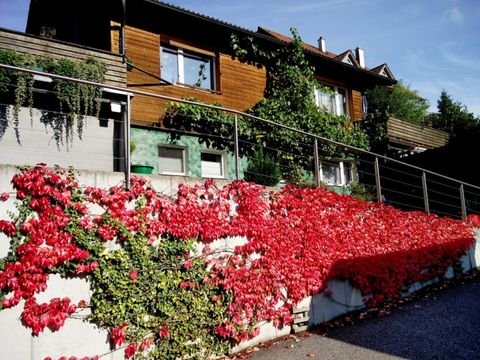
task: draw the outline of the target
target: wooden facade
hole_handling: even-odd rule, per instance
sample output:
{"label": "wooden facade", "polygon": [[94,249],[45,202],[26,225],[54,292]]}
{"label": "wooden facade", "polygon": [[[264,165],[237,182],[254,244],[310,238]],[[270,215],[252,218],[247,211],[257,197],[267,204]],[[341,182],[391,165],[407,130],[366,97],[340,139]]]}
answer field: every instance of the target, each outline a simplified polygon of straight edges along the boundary
{"label": "wooden facade", "polygon": [[[270,50],[276,50],[287,45],[293,39],[263,28],[253,31],[163,2],[151,1],[125,0],[126,7],[122,8],[122,3],[114,0],[106,0],[105,6],[92,12],[85,10],[97,5],[97,1],[91,0],[71,3],[59,0],[36,0],[30,8],[26,31],[38,34],[45,26],[55,29],[58,38],[83,45],[99,47],[110,52],[119,54],[119,42],[122,31],[121,22],[125,21],[125,32],[126,54],[135,67],[128,73],[126,79],[128,87],[178,98],[190,97],[209,103],[215,103],[241,111],[248,109],[263,97],[266,81],[265,70],[233,59],[230,47],[232,33],[241,38],[252,38],[258,46]],[[362,95],[364,91],[377,85],[391,85],[396,82],[393,76],[384,76],[358,64],[352,51],[348,51],[353,62],[343,61],[341,55],[322,51],[316,46],[304,44],[306,57],[315,69],[315,74],[321,83],[341,87],[346,90],[348,102],[348,112],[353,122],[363,119]],[[162,81],[161,44],[168,44],[173,48],[186,50],[192,53],[213,55],[215,66],[215,90],[202,89],[184,85],[167,85]],[[136,95],[133,101],[132,111],[134,123],[146,125],[159,124],[166,102]],[[64,14],[62,17],[57,16],[58,12]]]}
{"label": "wooden facade", "polygon": [[[177,85],[161,85],[158,79],[162,77],[161,69],[160,46],[162,42],[174,39],[175,43],[183,44],[187,47],[198,48],[198,44],[191,43],[188,39],[173,38],[167,34],[156,33],[131,26],[126,26],[126,51],[129,61],[144,71],[133,69],[127,73],[127,82],[128,86],[158,94],[179,98],[194,98],[207,103],[218,103],[225,107],[243,111],[251,107],[263,97],[266,83],[266,74],[265,69],[240,62],[228,55],[207,47],[199,50],[207,51],[215,54],[217,90],[209,90]],[[158,124],[167,103],[143,96],[137,96],[133,99],[132,112],[132,120],[134,124],[145,125]],[[348,93],[348,100],[349,114],[352,121],[363,120],[362,93],[360,89],[352,89],[343,81],[325,77],[318,77],[319,81],[326,84],[344,87]],[[111,40],[113,53],[119,53],[119,35],[118,28],[119,24],[112,22]]]}
{"label": "wooden facade", "polygon": [[64,58],[72,60],[83,61],[90,57],[94,57],[104,63],[106,67],[105,84],[116,86],[124,86],[127,79],[127,73],[125,65],[123,64],[121,56],[112,53],[65,43],[64,42],[50,39],[41,38],[4,29],[0,29],[0,49],[15,51],[19,53],[32,55],[49,57],[55,59],[60,59]]}
{"label": "wooden facade", "polygon": [[[127,86],[154,93],[179,98],[194,98],[207,103],[218,103],[225,107],[241,111],[251,107],[261,99],[265,88],[266,78],[265,69],[242,63],[233,59],[229,55],[221,53],[213,49],[205,48],[201,50],[215,53],[217,90],[210,90],[177,85],[161,85],[159,79],[161,75],[160,42],[173,39],[166,34],[155,33],[127,25],[125,31],[126,37],[126,51],[129,61],[149,74],[133,69],[127,73]],[[167,102],[144,96],[137,96],[133,99],[132,110],[132,122],[141,125],[150,125],[159,123]],[[119,31],[112,30],[112,52],[119,52]],[[190,47],[199,47],[185,39],[175,38],[175,42]],[[116,28],[116,24],[112,22],[112,27]]]}
{"label": "wooden facade", "polygon": [[351,90],[349,94],[350,96],[350,110],[351,108],[350,116],[352,121],[360,121],[362,120],[364,115],[363,108],[362,94],[360,91],[356,90]]}

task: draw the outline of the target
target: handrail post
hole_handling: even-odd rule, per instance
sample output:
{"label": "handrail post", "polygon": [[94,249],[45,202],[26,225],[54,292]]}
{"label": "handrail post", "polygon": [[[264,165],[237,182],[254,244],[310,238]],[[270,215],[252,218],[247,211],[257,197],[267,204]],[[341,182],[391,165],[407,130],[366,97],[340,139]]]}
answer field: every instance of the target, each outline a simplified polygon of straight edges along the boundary
{"label": "handrail post", "polygon": [[315,185],[316,187],[320,187],[320,180],[321,182],[320,175],[320,168],[318,146],[318,139],[316,138],[314,138],[314,177]]}
{"label": "handrail post", "polygon": [[430,214],[429,204],[428,193],[427,182],[426,173],[424,172],[422,172],[422,185],[424,202],[425,212],[428,212],[426,213]]}
{"label": "handrail post", "polygon": [[238,130],[238,116],[236,113],[234,116],[234,151],[235,171],[235,179],[238,180],[240,179],[240,166],[239,151]]}
{"label": "handrail post", "polygon": [[466,200],[465,199],[464,187],[463,183],[461,184],[460,185],[460,192],[461,206],[462,218],[465,222],[467,218]]}
{"label": "handrail post", "polygon": [[375,175],[375,179],[377,194],[377,200],[378,202],[382,202],[382,195],[380,178],[380,174],[378,157],[375,157],[374,168]]}
{"label": "handrail post", "polygon": [[127,99],[124,110],[125,111],[124,118],[124,129],[125,151],[125,186],[126,190],[130,189],[131,170],[130,165],[131,160],[130,157],[130,148],[131,136],[130,132],[131,112],[131,95],[127,93]]}

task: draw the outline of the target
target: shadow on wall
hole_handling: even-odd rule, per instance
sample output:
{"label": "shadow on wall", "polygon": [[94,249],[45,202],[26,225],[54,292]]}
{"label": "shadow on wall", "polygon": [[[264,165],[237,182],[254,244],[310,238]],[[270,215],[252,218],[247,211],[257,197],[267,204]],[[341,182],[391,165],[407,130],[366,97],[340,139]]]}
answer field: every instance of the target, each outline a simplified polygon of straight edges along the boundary
{"label": "shadow on wall", "polygon": [[0,141],[1,141],[6,131],[8,126],[7,109],[5,105],[0,105]]}

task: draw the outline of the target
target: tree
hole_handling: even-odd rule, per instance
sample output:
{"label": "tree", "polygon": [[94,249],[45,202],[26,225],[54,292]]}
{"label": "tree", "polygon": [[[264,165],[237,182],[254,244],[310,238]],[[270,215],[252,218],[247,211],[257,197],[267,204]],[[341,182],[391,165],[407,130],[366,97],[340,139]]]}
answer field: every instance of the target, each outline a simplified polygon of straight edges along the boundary
{"label": "tree", "polygon": [[427,115],[429,104],[427,100],[419,96],[416,90],[412,90],[408,85],[404,85],[401,81],[392,87],[380,86],[374,88],[366,91],[368,110],[364,120],[362,123],[362,127],[368,135],[370,144],[372,151],[380,153],[386,153],[388,142],[387,126],[388,120],[391,116],[416,123],[423,123]]}
{"label": "tree", "polygon": [[457,101],[453,100],[447,91],[443,90],[437,103],[438,113],[430,115],[428,119],[432,126],[436,128],[450,133],[452,137],[456,137],[470,133],[475,130],[476,133],[478,131],[479,119],[469,112],[465,105]]}
{"label": "tree", "polygon": [[400,82],[394,85],[390,95],[389,114],[397,118],[417,123],[422,123],[427,115],[429,105],[429,101],[419,96],[417,91],[410,89],[409,85],[404,85],[401,80]]}
{"label": "tree", "polygon": [[388,88],[384,86],[376,86],[376,87],[366,92],[367,103],[368,105],[368,110],[363,121],[361,123],[363,129],[368,134],[371,150],[378,153],[386,153],[388,143],[387,124],[389,116],[388,112],[390,104],[390,92]]}

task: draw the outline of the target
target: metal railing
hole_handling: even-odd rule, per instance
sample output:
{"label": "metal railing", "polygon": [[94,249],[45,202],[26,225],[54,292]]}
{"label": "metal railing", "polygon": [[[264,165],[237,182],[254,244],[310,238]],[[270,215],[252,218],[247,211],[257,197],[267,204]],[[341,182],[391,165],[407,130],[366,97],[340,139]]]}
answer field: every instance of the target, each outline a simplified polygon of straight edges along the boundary
{"label": "metal railing", "polygon": [[[0,64],[0,69],[16,71],[94,86],[117,93],[124,97],[122,124],[123,128],[123,154],[125,181],[127,188],[130,180],[131,99],[134,95],[140,103],[145,98],[155,99],[162,112],[175,104],[187,104],[229,115],[231,119],[231,131],[221,133],[213,131],[206,133],[197,129],[183,128],[179,129],[149,126],[161,133],[168,134],[166,141],[180,143],[185,139],[199,139],[208,144],[220,144],[219,149],[229,154],[234,165],[229,177],[239,179],[255,174],[247,165],[253,161],[253,152],[260,149],[271,155],[272,162],[278,163],[283,174],[300,170],[304,179],[303,184],[318,186],[325,184],[341,190],[341,186],[353,181],[360,184],[365,194],[380,201],[408,210],[420,210],[441,215],[446,215],[465,219],[468,214],[480,214],[480,187],[469,183],[392,158],[333,140],[321,136],[232,109],[172,97],[130,88],[117,87],[18,67]],[[261,141],[262,136],[268,136],[269,131],[280,131],[293,141],[301,151],[294,151],[288,144],[272,147],[270,143]],[[243,124],[262,125],[262,133],[251,136]],[[191,122],[203,120],[215,123],[214,119],[200,119],[197,117]],[[256,174],[269,177],[269,174]],[[142,132],[141,128],[135,132]]]}

